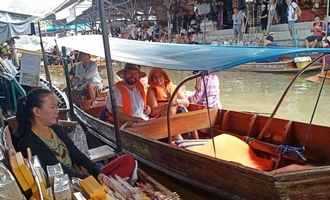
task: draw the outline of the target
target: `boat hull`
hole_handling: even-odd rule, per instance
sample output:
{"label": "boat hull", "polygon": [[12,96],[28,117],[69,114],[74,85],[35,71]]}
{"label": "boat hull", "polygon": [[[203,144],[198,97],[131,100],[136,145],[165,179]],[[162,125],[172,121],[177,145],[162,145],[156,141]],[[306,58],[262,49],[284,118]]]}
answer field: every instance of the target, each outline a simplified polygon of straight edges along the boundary
{"label": "boat hull", "polygon": [[[270,73],[296,73],[300,71],[301,69],[294,66],[295,64],[291,61],[282,61],[280,62],[258,63],[250,63],[241,65],[237,68],[236,69],[237,71],[250,72]],[[309,72],[319,70],[323,67],[320,65],[314,65],[305,70],[305,72]]]}
{"label": "boat hull", "polygon": [[[213,193],[225,199],[308,199],[313,199],[330,198],[330,167],[320,167],[312,170],[274,175],[270,173],[252,169],[235,163],[217,159],[187,150],[152,139],[146,138],[140,135],[127,130],[121,129],[121,142],[124,150],[131,153],[140,161],[149,166],[180,180],[202,189]],[[77,118],[90,126],[97,126],[92,128],[97,130],[102,137],[111,139],[114,143],[115,141],[113,130],[113,126],[97,119],[78,109],[76,109]]]}

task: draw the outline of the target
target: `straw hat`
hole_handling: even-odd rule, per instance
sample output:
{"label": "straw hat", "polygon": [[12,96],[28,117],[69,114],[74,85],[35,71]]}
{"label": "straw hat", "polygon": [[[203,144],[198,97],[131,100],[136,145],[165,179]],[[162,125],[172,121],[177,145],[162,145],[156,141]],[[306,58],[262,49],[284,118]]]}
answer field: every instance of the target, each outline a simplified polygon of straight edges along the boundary
{"label": "straw hat", "polygon": [[138,70],[140,75],[140,79],[141,78],[146,76],[146,73],[141,71],[140,70],[141,66],[140,68],[140,65],[133,64],[129,63],[126,63],[124,69],[118,71],[117,74],[120,78],[123,78],[125,72],[129,70]]}

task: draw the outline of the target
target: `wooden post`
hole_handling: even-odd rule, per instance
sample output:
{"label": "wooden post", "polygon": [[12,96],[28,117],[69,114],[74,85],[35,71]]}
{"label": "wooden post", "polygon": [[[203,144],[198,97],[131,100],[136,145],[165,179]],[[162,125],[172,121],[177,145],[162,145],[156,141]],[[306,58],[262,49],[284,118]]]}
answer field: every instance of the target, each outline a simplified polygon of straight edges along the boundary
{"label": "wooden post", "polygon": [[64,69],[64,73],[66,82],[67,92],[69,103],[69,107],[70,118],[73,118],[74,116],[73,104],[72,97],[71,84],[69,76],[68,63],[68,59],[66,55],[66,48],[64,47],[62,47],[63,64]]}
{"label": "wooden post", "polygon": [[105,56],[107,73],[109,88],[109,94],[111,102],[112,108],[112,114],[114,123],[116,140],[117,150],[118,152],[122,151],[121,140],[120,136],[119,121],[117,113],[116,103],[113,89],[114,81],[112,66],[112,61],[110,49],[109,36],[109,30],[108,25],[105,19],[104,6],[104,0],[98,0],[99,3],[98,6],[100,18],[102,30],[103,41]]}
{"label": "wooden post", "polygon": [[50,72],[49,71],[47,59],[44,48],[42,38],[40,25],[40,21],[38,21],[38,29],[39,33],[40,43],[43,59],[44,64],[44,68],[46,76],[46,80],[47,80],[50,86],[50,89],[53,90],[52,84],[50,76]]}

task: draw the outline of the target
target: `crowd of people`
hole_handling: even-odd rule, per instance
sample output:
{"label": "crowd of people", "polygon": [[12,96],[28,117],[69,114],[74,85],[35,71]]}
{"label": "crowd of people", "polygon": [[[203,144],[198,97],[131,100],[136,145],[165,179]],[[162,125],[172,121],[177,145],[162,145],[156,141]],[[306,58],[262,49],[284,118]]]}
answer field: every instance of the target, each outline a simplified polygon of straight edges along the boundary
{"label": "crowd of people", "polygon": [[[202,32],[201,27],[202,20],[206,18],[216,23],[216,27],[220,29],[225,28],[225,24],[227,25],[226,29],[232,24],[234,39],[234,43],[241,44],[244,40],[243,35],[248,32],[248,27],[251,22],[247,15],[247,7],[245,3],[231,4],[234,6],[229,9],[227,8],[229,4],[224,1],[211,1],[210,3],[199,1],[177,1],[172,5],[176,5],[175,9],[172,9],[173,14],[171,36],[168,35],[169,32],[166,27],[162,26],[156,21],[152,23],[148,22],[134,24],[129,26],[129,30],[118,33],[118,37],[137,40],[160,42],[169,42],[193,44],[199,43],[196,39]],[[262,10],[260,18],[260,22],[262,33],[267,37],[271,32],[273,24],[282,23],[287,23],[289,32],[293,42],[293,46],[298,46],[298,36],[296,24],[301,16],[302,12],[296,0],[271,0],[269,1],[262,1],[261,5]],[[306,47],[313,47],[317,45],[320,40],[320,35],[317,30],[317,25],[315,25],[312,31],[314,36],[308,37],[308,44],[306,41]],[[317,37],[318,42],[315,42],[314,35]],[[325,30],[323,26],[321,30]],[[230,17],[227,16],[230,12]]]}
{"label": "crowd of people", "polygon": [[[58,125],[59,113],[57,99],[56,95],[50,90],[41,88],[31,90],[25,97],[18,100],[18,110],[16,114],[17,124],[18,125],[12,136],[13,151],[19,151],[25,154],[27,148],[30,148],[33,154],[38,156],[45,171],[47,165],[53,165],[60,163],[65,173],[72,177],[76,177],[83,178],[93,174],[101,183],[105,177],[121,171],[124,177],[130,175],[135,167],[134,159],[128,155],[124,155],[117,159],[113,160],[102,168],[89,160],[73,143],[66,133],[64,129]],[[120,123],[129,122],[139,122],[156,118],[163,116],[167,113],[167,107],[169,99],[173,94],[175,86],[167,72],[159,68],[152,68],[148,75],[142,71],[140,66],[135,64],[126,63],[123,69],[118,71],[117,75],[122,79],[114,85],[113,89],[115,97],[115,105],[117,108]],[[190,103],[199,104],[205,106],[208,101],[210,108],[221,108],[219,96],[219,82],[218,77],[214,74],[210,74],[196,80],[195,90],[193,94],[188,96],[181,92],[176,94],[170,111],[173,115],[180,112],[187,112],[187,108]],[[72,68],[71,73],[72,88],[82,99],[85,95],[88,99],[95,98],[97,91],[102,88],[101,81],[95,62],[90,59],[90,55],[85,53],[79,52],[79,62]],[[112,122],[111,105],[110,97],[106,97],[106,105],[100,117],[104,120]],[[140,79],[148,77],[147,85],[143,84]],[[198,138],[198,134],[192,134],[193,138]],[[183,139],[179,134],[178,139]],[[131,163],[128,167],[126,163]],[[123,173],[121,169],[126,169]],[[124,165],[126,167],[117,167]],[[104,170],[109,168],[113,170]],[[114,168],[110,166],[118,166]]]}
{"label": "crowd of people", "polygon": [[[116,100],[115,104],[117,108],[119,119],[122,123],[128,121],[139,122],[153,118],[157,118],[166,115],[168,103],[169,99],[174,92],[175,86],[171,80],[169,75],[163,70],[159,68],[153,68],[148,75],[147,86],[142,83],[141,79],[147,76],[147,73],[141,71],[141,67],[138,65],[126,63],[124,68],[116,73],[122,79],[114,85],[114,95]],[[206,105],[205,89],[202,81],[198,79],[195,86],[195,92],[190,96],[185,95],[182,90],[176,94],[171,110],[171,114],[174,114],[178,112],[185,112],[190,103],[204,105]],[[211,74],[204,77],[206,83],[208,103],[210,107],[220,108],[219,85],[219,81],[216,75]],[[111,108],[111,102],[108,96],[105,111],[101,117],[103,120],[112,121]]]}
{"label": "crowd of people", "polygon": [[[115,85],[113,89],[114,95],[116,100],[115,104],[118,108],[119,118],[122,121],[141,121],[166,115],[167,104],[175,88],[175,86],[169,75],[165,70],[158,68],[152,68],[148,75],[142,71],[140,66],[134,64],[126,63],[124,68],[116,73],[120,79]],[[80,98],[86,97],[91,104],[96,98],[98,90],[102,89],[102,82],[95,62],[91,60],[89,55],[81,52],[79,56],[80,61],[72,68],[71,73],[72,90]],[[204,105],[207,103],[205,94],[207,95],[209,106],[221,108],[219,93],[219,81],[217,75],[214,74],[204,75],[204,79],[197,78],[194,93],[190,96],[181,91],[175,97],[173,105],[173,114],[186,109],[190,103]],[[108,96],[105,110],[108,112],[102,114],[102,118],[111,121],[111,102]],[[141,81],[142,78],[147,78],[146,84]]]}

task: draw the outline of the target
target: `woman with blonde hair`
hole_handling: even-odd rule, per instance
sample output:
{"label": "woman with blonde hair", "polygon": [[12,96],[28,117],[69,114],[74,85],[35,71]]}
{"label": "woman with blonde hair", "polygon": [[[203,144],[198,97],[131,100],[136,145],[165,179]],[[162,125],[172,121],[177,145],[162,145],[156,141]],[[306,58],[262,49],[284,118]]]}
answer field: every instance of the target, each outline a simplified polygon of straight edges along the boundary
{"label": "woman with blonde hair", "polygon": [[[159,68],[155,68],[150,71],[148,78],[148,82],[149,86],[147,92],[147,105],[150,106],[151,110],[151,117],[158,117],[163,116],[166,114],[168,102],[175,88],[175,86],[171,81],[167,73],[163,70]],[[175,98],[172,104],[174,108],[170,112],[176,113],[178,104],[179,105],[181,105],[185,106],[189,104],[187,100],[182,93],[179,92]]]}

